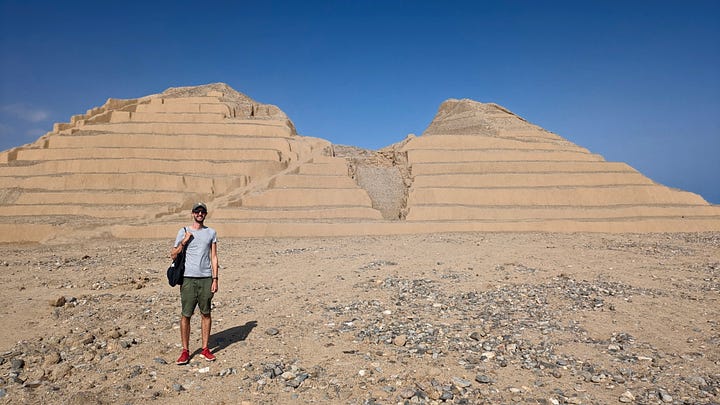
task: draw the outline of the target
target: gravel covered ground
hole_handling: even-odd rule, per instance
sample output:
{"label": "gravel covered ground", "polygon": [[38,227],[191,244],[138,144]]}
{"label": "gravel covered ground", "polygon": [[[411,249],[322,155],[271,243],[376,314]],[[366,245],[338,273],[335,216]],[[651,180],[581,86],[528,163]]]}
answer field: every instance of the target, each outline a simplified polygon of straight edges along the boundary
{"label": "gravel covered ground", "polygon": [[490,234],[441,234],[381,237],[223,240],[220,234],[220,290],[214,298],[212,348],[218,359],[211,363],[199,357],[199,315],[192,319],[191,363],[182,367],[173,363],[180,353],[178,321],[179,291],[166,285],[165,272],[172,235],[163,241],[125,241],[99,240],[73,245],[0,245],[0,270],[3,275],[0,342],[0,403],[172,403],[201,400],[205,403],[487,404],[510,403],[569,404],[720,404],[720,233],[643,235],[494,233]]}

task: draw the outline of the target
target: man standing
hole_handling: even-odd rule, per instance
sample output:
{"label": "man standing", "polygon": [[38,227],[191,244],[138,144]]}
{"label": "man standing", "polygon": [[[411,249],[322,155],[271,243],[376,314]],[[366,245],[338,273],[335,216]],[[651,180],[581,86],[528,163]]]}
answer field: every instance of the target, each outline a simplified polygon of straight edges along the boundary
{"label": "man standing", "polygon": [[200,355],[209,361],[213,361],[217,358],[208,348],[212,321],[211,316],[211,302],[214,294],[218,289],[218,275],[217,234],[215,230],[203,224],[207,214],[207,207],[204,203],[200,202],[194,205],[192,209],[193,224],[188,227],[179,230],[171,254],[173,258],[186,247],[185,269],[181,291],[181,300],[182,312],[180,322],[181,339],[183,350],[175,364],[181,365],[188,364],[190,357],[189,351],[190,321],[196,306],[200,309],[201,317],[202,351]]}

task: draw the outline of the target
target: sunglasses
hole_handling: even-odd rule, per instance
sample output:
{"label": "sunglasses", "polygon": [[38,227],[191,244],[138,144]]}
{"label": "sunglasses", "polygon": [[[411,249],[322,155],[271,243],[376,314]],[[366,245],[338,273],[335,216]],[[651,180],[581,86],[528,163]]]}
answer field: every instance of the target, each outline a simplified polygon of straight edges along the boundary
{"label": "sunglasses", "polygon": [[207,214],[207,211],[203,210],[196,210],[192,212],[195,214],[203,214],[203,215]]}

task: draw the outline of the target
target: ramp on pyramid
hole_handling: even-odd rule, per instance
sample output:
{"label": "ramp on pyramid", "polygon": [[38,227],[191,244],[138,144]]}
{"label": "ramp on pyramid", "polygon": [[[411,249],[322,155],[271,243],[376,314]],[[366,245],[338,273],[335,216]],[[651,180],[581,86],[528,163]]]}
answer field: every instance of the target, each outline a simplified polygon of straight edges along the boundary
{"label": "ramp on pyramid", "polygon": [[720,231],[720,207],[712,206],[697,195],[656,184],[624,163],[610,162],[558,136],[529,123],[497,105],[464,100],[447,100],[423,136],[413,137],[379,151],[362,151],[358,148],[334,146],[326,140],[298,135],[292,122],[278,107],[257,102],[222,83],[203,86],[172,88],[163,93],[130,100],[110,100],[102,106],[54,126],[53,130],[33,143],[0,153],[0,202],[5,206],[0,222],[0,242],[29,241],[61,242],[93,237],[170,238],[190,220],[188,209],[199,200],[211,207],[207,221],[224,237],[371,235],[464,231],[641,232]]}

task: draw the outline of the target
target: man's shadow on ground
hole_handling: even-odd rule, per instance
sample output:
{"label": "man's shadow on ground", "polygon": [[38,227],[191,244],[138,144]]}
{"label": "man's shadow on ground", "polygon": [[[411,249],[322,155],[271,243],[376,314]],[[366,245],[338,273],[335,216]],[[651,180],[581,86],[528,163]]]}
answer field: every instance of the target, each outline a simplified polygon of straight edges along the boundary
{"label": "man's shadow on ground", "polygon": [[214,348],[211,352],[215,353],[219,352],[233,344],[246,339],[250,333],[257,325],[257,321],[250,321],[242,325],[233,327],[212,335],[210,338],[211,342],[215,342]]}

